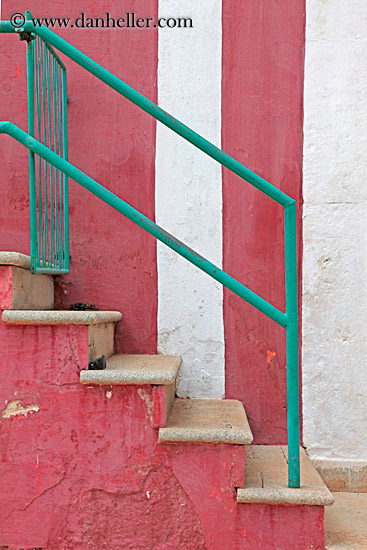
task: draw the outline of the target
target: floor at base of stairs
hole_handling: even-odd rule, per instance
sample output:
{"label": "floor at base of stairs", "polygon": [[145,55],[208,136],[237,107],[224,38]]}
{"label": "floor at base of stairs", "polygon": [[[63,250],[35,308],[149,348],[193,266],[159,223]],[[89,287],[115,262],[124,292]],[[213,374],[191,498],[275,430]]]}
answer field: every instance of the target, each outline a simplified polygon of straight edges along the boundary
{"label": "floor at base of stairs", "polygon": [[367,550],[367,493],[334,492],[333,495],[335,500],[333,505],[325,508],[326,550]]}

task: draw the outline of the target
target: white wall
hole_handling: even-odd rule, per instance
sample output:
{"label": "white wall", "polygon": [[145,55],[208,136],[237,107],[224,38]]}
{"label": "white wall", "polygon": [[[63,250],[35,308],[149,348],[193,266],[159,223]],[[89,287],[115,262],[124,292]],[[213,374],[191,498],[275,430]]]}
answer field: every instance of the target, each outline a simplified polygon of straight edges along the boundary
{"label": "white wall", "polygon": [[[224,359],[223,292],[221,286],[168,248],[158,242],[158,346],[161,353],[179,353],[183,358],[178,390],[178,394],[200,397],[222,397],[224,393]],[[203,0],[199,2],[179,0],[159,0],[159,13],[160,17],[183,16],[193,17],[193,29],[160,29],[158,51],[158,105],[220,147],[221,139],[221,44],[222,26],[220,1]],[[221,167],[201,152],[168,129],[158,123],[157,129],[156,178],[156,217],[157,223],[213,262],[221,266],[222,260],[222,192]]]}
{"label": "white wall", "polygon": [[303,373],[304,441],[312,457],[367,460],[367,239],[367,4],[366,0],[306,0],[307,14],[305,79],[304,168],[304,247],[303,270]]}

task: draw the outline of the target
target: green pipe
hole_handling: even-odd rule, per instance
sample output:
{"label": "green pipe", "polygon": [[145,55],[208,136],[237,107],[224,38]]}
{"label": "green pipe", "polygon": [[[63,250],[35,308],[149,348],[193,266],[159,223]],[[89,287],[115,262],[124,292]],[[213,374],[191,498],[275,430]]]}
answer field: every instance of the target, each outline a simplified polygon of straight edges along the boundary
{"label": "green pipe", "polygon": [[[66,69],[62,69],[62,147],[62,156],[67,162],[68,158],[68,135],[67,112],[67,74]],[[64,183],[63,187],[64,223],[64,268],[69,270],[69,199],[68,178],[66,174],[63,174]]]}
{"label": "green pipe", "polygon": [[[41,70],[40,66],[41,46],[41,40],[38,36],[35,41],[35,56],[36,88],[37,110],[37,122],[38,138],[41,139],[41,115],[42,111],[41,94]],[[40,257],[40,246],[42,246],[43,240],[43,219],[42,214],[43,210],[42,185],[42,164],[41,159],[38,159],[38,228],[37,261],[36,263],[38,272],[41,266]]]}
{"label": "green pipe", "polygon": [[[44,26],[34,27],[32,23],[26,22],[23,28],[28,32],[36,33],[48,43],[81,66],[136,105],[208,155],[267,195],[279,204],[283,206],[293,203],[293,199],[259,176],[226,153],[182,123],[104,68]],[[0,22],[0,32],[14,32],[10,22]]]}
{"label": "green pipe", "polygon": [[[48,52],[46,58],[47,88],[47,115],[46,120],[48,128],[48,132],[49,148],[52,149],[52,141],[51,126],[52,114],[51,91],[51,65],[52,57]],[[53,206],[54,202],[54,178],[55,168],[52,166],[50,166],[50,240],[48,250],[48,256],[47,261],[49,265],[53,263],[52,250],[53,252],[54,224],[54,210]],[[47,145],[47,142],[44,143]]]}
{"label": "green pipe", "polygon": [[290,487],[300,487],[300,458],[299,399],[299,378],[298,355],[298,298],[297,275],[297,252],[296,229],[296,203],[285,207],[285,274],[286,296],[286,309],[288,317],[288,323],[286,335],[287,377],[287,413],[288,435],[288,478]]}
{"label": "green pipe", "polygon": [[82,186],[118,211],[182,256],[249,303],[283,327],[287,326],[287,315],[273,306],[216,266],[188,247],[138,211],[61,157],[30,136],[11,122],[0,122],[0,133],[6,133],[48,162],[56,167]]}
{"label": "green pipe", "polygon": [[[57,153],[57,117],[56,84],[56,62],[53,56],[51,56],[52,78],[53,100],[53,143],[54,145],[53,150]],[[55,259],[56,241],[56,237],[53,225],[54,219],[56,226],[57,212],[56,202],[57,200],[57,187],[58,173],[57,169],[53,166],[54,182],[54,201],[51,206],[52,210],[53,221],[51,223],[51,260],[53,265]]]}

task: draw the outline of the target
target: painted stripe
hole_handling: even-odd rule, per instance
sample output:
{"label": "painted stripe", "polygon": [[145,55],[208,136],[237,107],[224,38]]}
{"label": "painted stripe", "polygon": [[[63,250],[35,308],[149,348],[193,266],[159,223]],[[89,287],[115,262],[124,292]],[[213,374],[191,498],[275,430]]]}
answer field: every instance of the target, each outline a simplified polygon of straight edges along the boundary
{"label": "painted stripe", "polygon": [[[241,0],[223,0],[223,70],[222,93],[222,145],[224,150],[301,203],[303,54],[304,42],[304,0],[245,2]],[[246,408],[257,443],[286,443],[286,408],[285,335],[283,330],[230,292],[224,291],[224,316],[226,351],[226,396],[242,400]],[[224,248],[223,265],[225,270],[284,312],[284,226],[282,209],[259,192],[225,170],[223,174],[223,232]]]}
{"label": "painted stripe", "polygon": [[[367,373],[364,361],[367,355],[367,185],[367,166],[365,160],[367,145],[366,119],[367,109],[367,43],[366,39],[367,17],[366,0],[340,1],[321,3],[316,0],[307,0],[307,11],[305,81],[304,168],[304,196],[303,365],[304,440],[311,457],[322,459],[334,469],[338,461],[360,460],[361,467],[367,456]],[[347,468],[353,484],[354,471],[350,462]]]}
{"label": "painted stripe", "polygon": [[[203,397],[222,397],[224,393],[224,341],[223,318],[223,291],[221,286],[170,250],[158,243],[158,350],[163,353],[180,353],[183,359],[178,389],[179,395]],[[204,0],[190,4],[189,10],[184,0],[159,0],[159,13],[160,17],[177,16],[188,16],[192,18],[193,29],[160,29],[158,40],[158,101],[160,106],[220,147],[221,120],[221,1]],[[167,129],[158,123],[157,130],[156,174],[156,222],[216,264],[222,266],[222,182],[220,166]]]}

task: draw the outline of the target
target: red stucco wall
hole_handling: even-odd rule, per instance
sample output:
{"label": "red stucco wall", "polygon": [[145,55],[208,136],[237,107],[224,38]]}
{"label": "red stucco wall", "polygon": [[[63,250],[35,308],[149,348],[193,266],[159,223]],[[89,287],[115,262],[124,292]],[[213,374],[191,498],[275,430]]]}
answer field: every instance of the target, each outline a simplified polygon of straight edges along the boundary
{"label": "red stucco wall", "polygon": [[[303,72],[305,11],[304,0],[253,2],[238,0],[223,0],[222,146],[224,150],[298,201],[298,251],[301,258],[301,228],[303,116]],[[225,289],[224,309],[226,356],[226,396],[244,401],[256,442],[271,443],[286,443],[286,406],[285,333],[283,329]],[[224,269],[268,301],[285,312],[284,261],[284,229],[282,208],[236,176],[224,169],[223,174],[223,261]]]}
{"label": "red stucco wall", "polygon": [[[155,240],[72,181],[70,187],[70,202],[71,268],[70,275],[61,278],[58,287],[58,299],[64,308],[75,302],[95,303],[102,309],[115,309],[122,312],[123,320],[116,336],[116,350],[128,352],[156,352],[157,291],[156,248]],[[68,73],[69,159],[75,165],[149,217],[154,219],[154,186],[155,124],[154,120],[68,59],[67,63]],[[152,100],[156,101],[157,29],[57,29],[57,33]],[[29,253],[28,157],[25,149],[6,136],[0,136],[1,185],[0,190],[0,250],[12,250]],[[9,120],[27,130],[27,116],[25,45],[14,35],[0,35],[1,84],[0,89],[0,120]],[[40,0],[31,5],[25,1],[2,0],[2,19],[8,19],[12,13],[31,8],[33,17],[75,17],[81,12],[95,18],[107,11],[121,16],[121,2],[113,0],[104,5],[99,2]],[[139,13],[153,17],[157,15],[157,0],[140,0]],[[124,2],[123,11],[134,11],[136,4],[133,0]]]}
{"label": "red stucco wall", "polygon": [[88,363],[88,329],[84,326],[8,326],[0,321],[1,369],[0,402],[19,402],[19,413],[12,415],[4,413],[0,421],[0,547],[6,550],[177,550],[324,550],[324,508],[319,506],[237,505],[235,488],[244,485],[244,447],[240,445],[186,444],[159,444],[156,425],[161,414],[156,414],[157,391],[164,395],[163,387],[139,386],[88,387],[79,384],[79,370]]}

